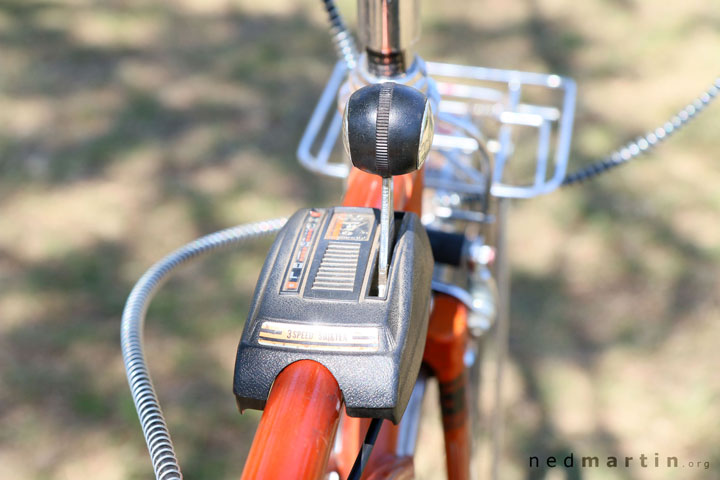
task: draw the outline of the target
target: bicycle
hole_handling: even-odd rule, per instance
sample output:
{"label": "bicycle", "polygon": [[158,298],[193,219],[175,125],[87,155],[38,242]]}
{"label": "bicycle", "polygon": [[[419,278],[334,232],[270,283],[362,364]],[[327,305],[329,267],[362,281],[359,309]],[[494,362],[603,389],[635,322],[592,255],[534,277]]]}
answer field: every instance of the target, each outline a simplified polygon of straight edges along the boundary
{"label": "bicycle", "polygon": [[[428,309],[417,302],[429,299],[430,284],[435,293],[435,310],[426,326],[403,325],[403,335],[414,334],[415,352],[407,367],[397,367],[394,398],[377,407],[361,395],[368,385],[360,383],[351,404],[337,381],[342,369],[295,357],[277,363],[283,371],[264,374],[262,389],[241,378],[235,388],[241,407],[266,408],[246,468],[246,478],[319,478],[330,471],[343,478],[362,470],[352,469],[355,463],[377,478],[412,476],[412,454],[426,372],[413,385],[400,387],[402,377],[414,377],[420,368],[416,345],[424,328],[429,328],[424,363],[441,381],[449,478],[469,478],[472,434],[477,432],[477,420],[470,420],[468,392],[477,392],[480,343],[494,330],[501,346],[507,325],[508,281],[503,237],[508,198],[528,198],[551,191],[632,159],[669,135],[717,96],[717,83],[672,125],[635,142],[601,164],[574,176],[566,176],[575,92],[574,82],[562,77],[440,64],[425,64],[408,54],[418,16],[388,10],[377,12],[370,2],[359,1],[365,32],[366,53],[359,57],[333,5],[326,1],[341,56],[299,147],[300,161],[309,168],[332,176],[349,178],[344,206],[376,207],[384,191],[381,219],[363,210],[352,221],[360,226],[347,229],[344,220],[336,220],[339,231],[348,230],[348,243],[375,241],[372,245],[349,248],[321,240],[338,214],[352,214],[351,210],[303,211],[289,228],[308,233],[307,244],[293,243],[283,249],[278,239],[273,255],[283,255],[277,276],[285,282],[279,292],[290,295],[311,289],[310,278],[317,280],[325,254],[359,265],[360,258],[367,259],[362,282],[321,284],[326,292],[366,289],[371,297],[388,298],[394,291],[389,282],[403,269],[389,259],[389,251],[415,248],[391,243],[391,205],[422,218],[424,227],[408,219],[403,231],[421,237],[424,228],[436,227],[430,247],[435,258],[448,266],[435,269],[435,281],[430,283],[427,274],[418,274],[417,283],[427,287],[411,300],[412,310]],[[439,124],[424,173],[405,176],[391,181],[349,169],[346,164],[331,161],[331,154],[344,121],[334,107],[336,94],[347,106],[353,93],[388,81],[420,91],[435,113]],[[175,266],[200,253],[278,231],[285,221],[277,220],[219,232],[187,246],[154,267],[141,279],[128,300],[123,327],[123,347],[129,379],[158,478],[181,476],[143,358],[140,327],[151,292]],[[336,324],[312,325],[265,321],[243,338],[254,345],[264,345],[256,368],[245,373],[258,375],[268,352],[309,351],[333,352],[333,357],[380,349],[380,331],[361,323],[357,330],[344,330]],[[522,141],[513,141],[513,127],[537,129],[538,141],[536,160],[528,185],[508,180],[511,150]],[[539,105],[523,99],[524,89],[543,89],[538,97],[560,92],[560,106]],[[368,422],[339,413],[343,400],[351,414],[401,421],[398,428],[372,420],[364,444],[360,440]],[[476,125],[498,122],[497,141],[485,141]],[[294,426],[298,410],[305,421],[288,444],[282,436]],[[423,188],[435,193],[425,211],[421,211]],[[269,283],[275,263],[269,262],[260,278]],[[465,276],[466,289],[451,282],[452,276]],[[340,429],[339,451],[333,451],[333,432]],[[302,258],[298,273],[289,268],[290,260]],[[417,256],[420,260],[429,258],[427,245]],[[471,265],[471,274],[451,269]],[[379,34],[383,25],[398,36]],[[280,465],[273,462],[281,453],[287,463]],[[313,249],[320,255],[305,262]],[[342,301],[336,295],[315,297]],[[387,387],[391,382],[374,386],[377,391]],[[361,235],[353,233],[357,228],[369,230]],[[377,254],[378,266],[368,266]],[[368,459],[373,443],[375,455]],[[319,140],[319,151],[311,151]],[[325,274],[333,268],[329,260]],[[328,127],[320,139],[323,124]],[[342,339],[349,335],[356,343]]]}

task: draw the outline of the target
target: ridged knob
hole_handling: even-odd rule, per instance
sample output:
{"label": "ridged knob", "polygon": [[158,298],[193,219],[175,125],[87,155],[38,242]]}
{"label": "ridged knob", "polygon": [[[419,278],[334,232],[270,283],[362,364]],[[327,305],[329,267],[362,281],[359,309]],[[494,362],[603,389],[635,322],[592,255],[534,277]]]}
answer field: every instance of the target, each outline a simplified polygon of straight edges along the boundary
{"label": "ridged knob", "polygon": [[343,122],[343,139],[346,150],[354,166],[366,172],[386,177],[410,173],[421,168],[429,152],[432,142],[434,126],[432,111],[426,96],[417,89],[392,82],[365,86],[352,94],[346,105]]}

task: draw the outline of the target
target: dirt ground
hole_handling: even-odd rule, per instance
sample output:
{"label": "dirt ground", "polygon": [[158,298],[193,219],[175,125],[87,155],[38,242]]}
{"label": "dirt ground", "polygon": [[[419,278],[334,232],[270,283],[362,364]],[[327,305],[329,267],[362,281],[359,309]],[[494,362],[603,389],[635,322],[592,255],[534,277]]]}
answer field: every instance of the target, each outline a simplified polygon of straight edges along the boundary
{"label": "dirt ground", "polygon": [[[342,184],[307,173],[295,162],[294,149],[335,59],[319,1],[179,0],[2,0],[0,10],[0,479],[148,478],[153,474],[125,379],[119,348],[120,314],[132,284],[155,259],[195,237],[230,225],[290,214],[302,206],[337,204]],[[720,106],[716,106],[655,153],[596,182],[513,205],[511,223],[513,297],[502,479],[720,479],[720,348]],[[720,47],[720,10],[714,0],[657,1],[645,0],[512,0],[501,2],[455,0],[451,2],[423,2],[423,38],[417,49],[425,58],[568,75],[578,80],[579,99],[572,165],[580,166],[663,121],[717,78]],[[268,243],[234,253],[225,253],[183,270],[156,299],[148,315],[147,342],[153,375],[187,478],[237,478],[258,416],[238,414],[231,390],[234,355],[252,290]],[[528,468],[528,458],[569,455],[679,457],[679,468]],[[417,465],[424,478],[435,479],[442,460],[436,450]],[[353,1],[339,2],[354,25]]]}

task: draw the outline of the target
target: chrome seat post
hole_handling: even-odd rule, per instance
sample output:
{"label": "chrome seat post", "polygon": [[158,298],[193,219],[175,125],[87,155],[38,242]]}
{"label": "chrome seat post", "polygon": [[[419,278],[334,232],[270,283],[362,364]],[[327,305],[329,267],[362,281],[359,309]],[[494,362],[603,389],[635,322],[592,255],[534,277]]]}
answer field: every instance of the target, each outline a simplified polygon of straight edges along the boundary
{"label": "chrome seat post", "polygon": [[411,47],[419,40],[420,30],[420,0],[358,0],[358,24],[360,41],[366,54],[367,68],[370,73],[379,77],[391,77],[405,74],[415,60]]}

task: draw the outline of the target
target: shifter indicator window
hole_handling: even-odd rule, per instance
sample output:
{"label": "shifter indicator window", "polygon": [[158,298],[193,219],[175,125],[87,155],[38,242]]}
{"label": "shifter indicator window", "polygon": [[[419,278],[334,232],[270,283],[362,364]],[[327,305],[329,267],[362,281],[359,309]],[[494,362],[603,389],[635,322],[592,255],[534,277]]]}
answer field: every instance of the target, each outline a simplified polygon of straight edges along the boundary
{"label": "shifter indicator window", "polygon": [[336,301],[358,301],[365,279],[376,231],[377,213],[371,209],[347,208],[336,208],[326,214],[326,218],[320,231],[312,254],[313,258],[309,263],[302,289],[302,297],[307,298],[326,299]]}
{"label": "shifter indicator window", "polygon": [[331,220],[325,236],[325,240],[354,241],[358,241],[363,242],[369,240],[374,225],[375,217],[373,214],[363,213],[335,212]]}

